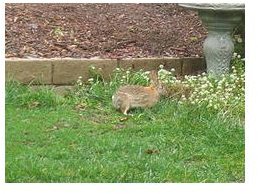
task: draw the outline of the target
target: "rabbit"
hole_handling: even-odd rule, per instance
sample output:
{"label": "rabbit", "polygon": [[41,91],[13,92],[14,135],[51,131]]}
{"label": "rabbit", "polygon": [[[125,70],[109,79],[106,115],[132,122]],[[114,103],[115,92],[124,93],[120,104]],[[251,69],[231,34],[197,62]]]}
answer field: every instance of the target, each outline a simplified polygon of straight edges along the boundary
{"label": "rabbit", "polygon": [[151,107],[155,105],[159,100],[161,95],[165,93],[163,86],[158,79],[158,75],[157,71],[151,71],[150,74],[150,78],[151,82],[150,86],[146,87],[137,85],[128,85],[120,87],[115,93],[112,97],[112,102],[114,107],[119,110],[124,114],[127,115],[127,112],[132,108],[143,107],[143,108],[147,107]]}

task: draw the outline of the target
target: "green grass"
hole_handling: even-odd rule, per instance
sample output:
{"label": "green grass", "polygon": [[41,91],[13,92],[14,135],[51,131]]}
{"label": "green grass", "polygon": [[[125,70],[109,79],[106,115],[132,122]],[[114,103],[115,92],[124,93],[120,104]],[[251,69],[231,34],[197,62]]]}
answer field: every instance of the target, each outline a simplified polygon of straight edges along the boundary
{"label": "green grass", "polygon": [[244,182],[244,157],[245,153],[244,138],[244,129],[242,116],[224,117],[216,111],[208,110],[204,107],[198,107],[194,105],[180,105],[176,102],[163,99],[155,106],[149,109],[137,109],[133,111],[133,115],[126,120],[122,114],[113,109],[111,102],[112,91],[104,92],[105,100],[94,99],[81,103],[81,107],[78,106],[79,102],[71,99],[57,96],[50,90],[44,89],[37,91],[31,91],[26,87],[9,81],[6,86],[6,182]]}

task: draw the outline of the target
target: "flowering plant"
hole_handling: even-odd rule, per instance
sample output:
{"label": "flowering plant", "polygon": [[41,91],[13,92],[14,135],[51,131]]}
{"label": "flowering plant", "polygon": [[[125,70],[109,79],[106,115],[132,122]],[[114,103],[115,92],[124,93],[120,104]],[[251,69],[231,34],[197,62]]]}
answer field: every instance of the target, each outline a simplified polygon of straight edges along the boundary
{"label": "flowering plant", "polygon": [[[186,75],[182,78],[178,78],[174,75],[175,69],[165,70],[163,65],[160,65],[158,72],[159,80],[164,84],[167,91],[165,97],[170,100],[175,101],[182,105],[185,104],[199,106],[204,106],[208,109],[212,109],[224,112],[230,111],[231,112],[238,110],[244,113],[244,107],[245,97],[244,99],[245,87],[244,62],[241,56],[235,53],[233,56],[232,61],[231,72],[228,74],[224,74],[217,77],[211,76],[205,73],[197,75]],[[77,81],[78,89],[77,93],[79,97],[85,96],[85,99],[104,99],[106,95],[108,99],[120,85],[136,84],[145,86],[149,84],[149,71],[144,71],[142,70],[135,72],[130,69],[116,68],[113,73],[110,80],[108,82],[104,80],[95,72],[92,77],[87,80],[89,81],[83,84],[81,76]],[[94,72],[96,68],[92,67],[90,71]]]}

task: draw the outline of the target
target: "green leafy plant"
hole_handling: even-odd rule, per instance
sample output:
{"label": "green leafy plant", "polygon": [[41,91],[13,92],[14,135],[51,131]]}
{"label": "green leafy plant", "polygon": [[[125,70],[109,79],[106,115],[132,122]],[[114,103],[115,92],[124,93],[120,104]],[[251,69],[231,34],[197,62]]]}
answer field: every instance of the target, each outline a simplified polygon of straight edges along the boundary
{"label": "green leafy plant", "polygon": [[[234,54],[232,61],[231,72],[228,74],[222,75],[218,77],[214,77],[204,73],[194,76],[187,75],[182,79],[176,78],[174,74],[174,68],[169,71],[164,69],[164,68],[161,64],[159,68],[158,73],[160,81],[166,86],[167,92],[165,98],[176,101],[180,104],[191,104],[197,106],[205,106],[206,108],[224,112],[229,112],[233,113],[237,110],[244,114],[244,89],[245,85],[244,66],[244,61],[239,54]],[[100,101],[109,103],[112,95],[117,88],[122,85],[132,84],[136,84],[145,86],[149,84],[148,70],[145,72],[142,70],[135,72],[129,69],[116,68],[112,76],[110,81],[105,81],[98,73],[94,72],[95,68],[93,66],[92,71],[92,77],[85,83],[83,83],[80,77],[77,82],[77,89],[75,93],[76,98],[81,99],[88,100],[88,102],[96,102]]]}

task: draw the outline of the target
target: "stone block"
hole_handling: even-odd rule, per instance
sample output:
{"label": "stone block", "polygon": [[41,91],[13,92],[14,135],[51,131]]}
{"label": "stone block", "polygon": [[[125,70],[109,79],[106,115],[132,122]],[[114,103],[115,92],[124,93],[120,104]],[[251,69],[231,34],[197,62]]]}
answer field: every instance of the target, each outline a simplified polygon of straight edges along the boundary
{"label": "stone block", "polygon": [[159,65],[165,65],[165,60],[164,62],[163,58],[135,58],[131,59],[121,59],[119,65],[121,68],[125,68],[125,69],[130,67],[131,68],[136,71],[139,71],[141,69],[148,71],[158,69]]}
{"label": "stone block", "polygon": [[173,67],[175,70],[175,74],[177,75],[181,75],[182,71],[182,59],[176,58],[172,58],[166,57],[168,58],[151,58],[127,59],[123,59],[119,61],[119,67],[127,69],[128,68],[130,68],[136,71],[143,69],[144,71],[157,70],[158,70],[160,65],[163,65],[165,69],[170,71]]}
{"label": "stone block", "polygon": [[5,65],[5,70],[6,80],[11,79],[13,79],[25,84],[52,84],[52,73],[51,60],[36,60],[16,59],[14,60],[10,59],[6,59]]}
{"label": "stone block", "polygon": [[97,71],[102,75],[105,80],[110,80],[110,77],[117,66],[117,60],[115,59],[100,59],[98,60],[90,60],[88,61],[89,65],[90,66],[94,66],[96,70]]}
{"label": "stone block", "polygon": [[179,58],[172,58],[166,57],[168,58],[164,58],[165,63],[164,68],[165,69],[169,71],[173,68],[174,70],[175,68],[175,70],[174,74],[178,76],[181,76],[182,74],[182,64],[183,60]]}
{"label": "stone block", "polygon": [[73,84],[77,81],[79,76],[82,76],[82,80],[85,81],[89,79],[90,77],[89,70],[91,66],[94,66],[98,72],[99,70],[102,75],[103,75],[104,79],[108,79],[113,70],[115,69],[117,64],[116,60],[108,59],[107,60],[97,59],[91,60],[93,59],[64,59],[60,60],[55,60],[51,63],[53,63],[53,84],[58,85],[69,85]]}
{"label": "stone block", "polygon": [[206,66],[205,59],[203,58],[185,58],[183,59],[182,70],[182,74],[185,75],[195,75],[202,72],[206,71]]}

